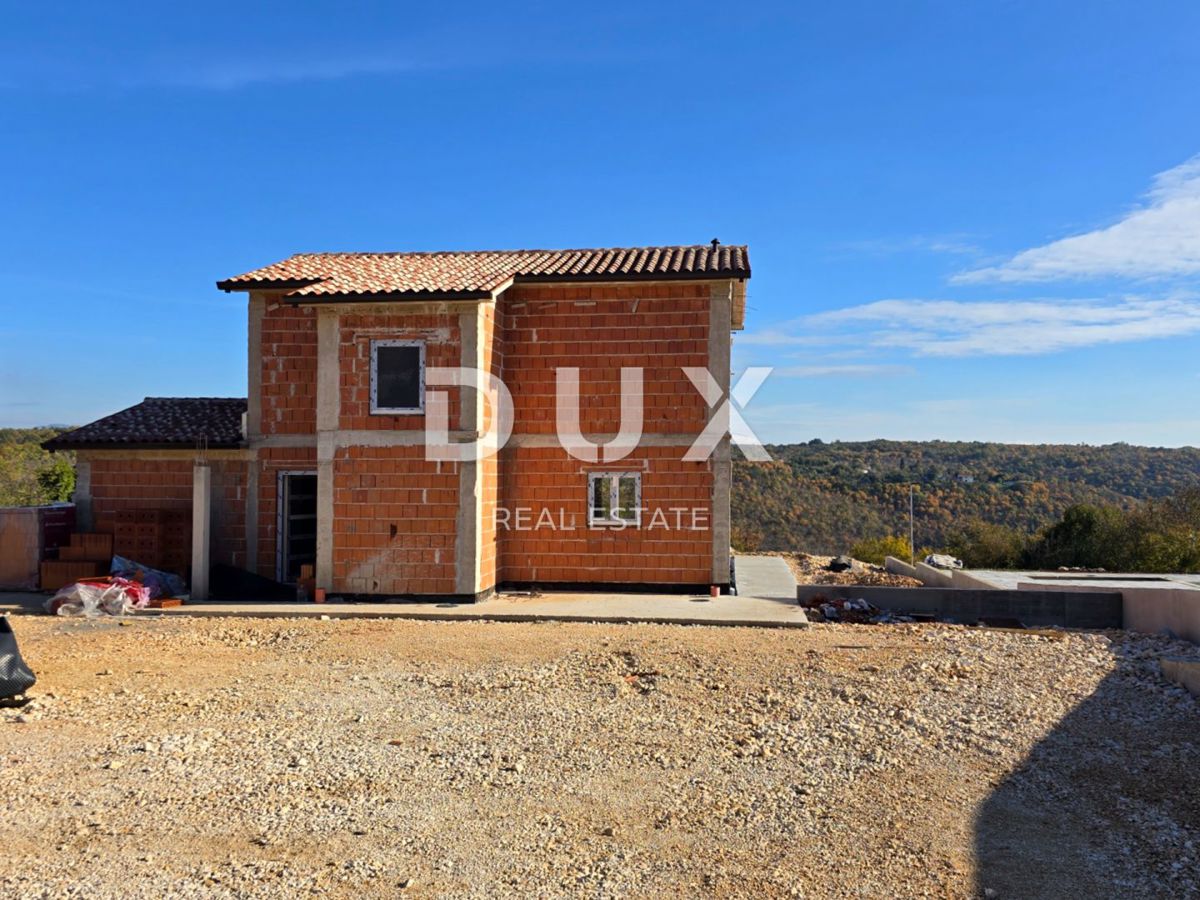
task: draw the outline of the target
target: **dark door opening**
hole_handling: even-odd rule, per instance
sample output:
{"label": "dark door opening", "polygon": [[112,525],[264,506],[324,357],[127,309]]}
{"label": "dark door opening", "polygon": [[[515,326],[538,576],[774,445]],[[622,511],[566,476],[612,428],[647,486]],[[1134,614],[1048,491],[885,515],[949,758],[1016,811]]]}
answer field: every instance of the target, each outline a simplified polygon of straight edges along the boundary
{"label": "dark door opening", "polygon": [[317,514],[317,478],[314,473],[302,472],[282,472],[279,476],[277,540],[277,579],[285,584],[299,581],[301,566],[315,564]]}

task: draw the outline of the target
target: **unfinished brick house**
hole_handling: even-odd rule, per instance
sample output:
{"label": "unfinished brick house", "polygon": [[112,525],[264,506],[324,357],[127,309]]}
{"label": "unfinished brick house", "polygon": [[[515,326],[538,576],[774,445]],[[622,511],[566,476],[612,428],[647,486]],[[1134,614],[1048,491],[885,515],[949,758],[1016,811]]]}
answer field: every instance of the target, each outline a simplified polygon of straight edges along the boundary
{"label": "unfinished brick house", "polygon": [[[248,294],[248,398],[154,398],[58,437],[46,446],[77,453],[77,512],[86,529],[114,533],[116,551],[150,565],[190,569],[194,595],[207,594],[209,564],[223,564],[292,583],[304,564],[315,564],[316,583],[331,594],[481,598],[500,585],[635,585],[677,589],[729,585],[729,435],[702,461],[682,460],[712,410],[682,369],[703,366],[728,393],[731,331],[742,328],[749,263],[745,246],[711,245],[599,250],[303,254],[217,283],[221,290]],[[491,426],[492,406],[472,387],[427,387],[425,373],[437,367],[476,368],[497,376],[512,394],[512,435],[497,455],[448,460],[427,459],[425,429],[431,397],[449,410],[450,442],[469,443]],[[580,427],[585,439],[601,444],[619,430],[622,368],[643,369],[643,435],[634,450],[615,463],[581,461],[564,450],[556,433],[556,370],[579,368]]]}

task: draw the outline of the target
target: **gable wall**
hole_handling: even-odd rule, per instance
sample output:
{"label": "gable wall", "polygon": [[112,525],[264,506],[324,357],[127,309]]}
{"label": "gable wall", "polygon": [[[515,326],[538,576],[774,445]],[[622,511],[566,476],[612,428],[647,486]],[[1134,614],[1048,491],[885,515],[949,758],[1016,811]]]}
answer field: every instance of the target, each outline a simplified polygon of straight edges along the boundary
{"label": "gable wall", "polygon": [[680,367],[707,365],[710,284],[668,283],[624,285],[570,286],[515,286],[504,293],[503,308],[507,341],[503,376],[513,395],[517,433],[555,434],[556,367],[579,367],[582,432],[615,432],[619,424],[621,367],[644,368],[644,433],[693,433],[702,430],[708,413],[705,404]]}

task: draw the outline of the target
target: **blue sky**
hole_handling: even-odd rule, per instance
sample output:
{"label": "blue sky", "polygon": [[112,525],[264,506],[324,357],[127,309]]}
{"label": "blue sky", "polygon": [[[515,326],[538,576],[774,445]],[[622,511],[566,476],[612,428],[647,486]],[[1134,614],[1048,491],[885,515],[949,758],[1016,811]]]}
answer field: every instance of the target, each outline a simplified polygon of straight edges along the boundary
{"label": "blue sky", "polygon": [[3,3],[0,36],[0,424],[83,423],[149,396],[245,394],[245,298],[216,292],[213,281],[299,251],[605,246],[721,241],[751,245],[748,331],[735,339],[735,364],[777,367],[745,412],[765,441],[895,438],[1200,444],[1195,388],[1200,387],[1200,119],[1196,114],[1200,5],[1181,2],[960,2],[731,4],[603,4],[577,13],[560,4],[354,4],[46,5]]}

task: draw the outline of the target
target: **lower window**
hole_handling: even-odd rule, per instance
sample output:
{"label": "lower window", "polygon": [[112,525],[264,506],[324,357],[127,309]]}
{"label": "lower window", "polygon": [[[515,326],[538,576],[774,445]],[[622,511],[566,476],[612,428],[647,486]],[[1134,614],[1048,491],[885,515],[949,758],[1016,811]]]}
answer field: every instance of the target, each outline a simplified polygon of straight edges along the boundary
{"label": "lower window", "polygon": [[611,525],[622,526],[640,524],[641,488],[640,473],[618,472],[593,472],[588,475],[589,501],[589,525]]}

